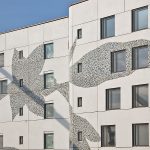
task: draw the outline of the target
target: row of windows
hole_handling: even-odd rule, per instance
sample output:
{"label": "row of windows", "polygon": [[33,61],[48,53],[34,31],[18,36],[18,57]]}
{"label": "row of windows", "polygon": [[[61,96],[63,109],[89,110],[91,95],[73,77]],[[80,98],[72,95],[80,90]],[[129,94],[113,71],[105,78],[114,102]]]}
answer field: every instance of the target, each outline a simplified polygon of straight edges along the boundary
{"label": "row of windows", "polygon": [[[148,67],[149,63],[148,56],[148,52],[149,50],[147,45],[143,46],[137,47],[134,47],[132,50],[132,68],[133,70],[140,69]],[[111,73],[121,72],[126,71],[126,51],[124,50],[119,50],[121,51],[111,52]],[[82,72],[82,63],[78,63],[78,68],[77,72],[79,73]]]}
{"label": "row of windows", "polygon": [[[132,32],[133,32],[145,29],[149,28],[148,27],[148,7],[146,6],[144,7],[143,7],[136,9],[132,10]],[[113,16],[104,17],[106,18],[101,18],[100,22],[101,24],[101,39],[103,39],[115,36],[115,15],[111,15]],[[82,29],[80,28],[81,29],[77,29],[77,39],[81,39],[82,37]]]}
{"label": "row of windows", "polygon": [[[132,127],[132,145],[135,146],[149,146],[149,125],[146,123],[142,124],[133,124]],[[101,126],[101,147],[115,147],[116,145],[116,129],[115,125],[108,125],[106,126]],[[82,131],[79,131],[78,134],[78,141],[82,142],[83,138],[82,133],[83,135]]]}
{"label": "row of windows", "polygon": [[[148,84],[144,84],[142,85],[136,85],[132,86],[132,108],[144,107],[148,107],[149,104],[148,99],[149,92],[148,91]],[[121,97],[121,88],[114,88],[112,89],[106,89],[106,110],[109,110],[120,109]],[[78,107],[82,107],[82,97],[78,97],[77,100],[77,105]]]}

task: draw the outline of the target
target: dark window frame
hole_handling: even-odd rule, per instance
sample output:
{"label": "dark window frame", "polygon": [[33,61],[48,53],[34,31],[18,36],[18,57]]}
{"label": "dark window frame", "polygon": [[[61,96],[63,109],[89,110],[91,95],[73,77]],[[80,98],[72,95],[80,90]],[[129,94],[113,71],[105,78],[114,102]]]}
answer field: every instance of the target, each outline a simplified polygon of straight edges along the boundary
{"label": "dark window frame", "polygon": [[23,87],[23,79],[20,79],[19,82],[19,86],[22,87]]}
{"label": "dark window frame", "polygon": [[82,107],[82,97],[78,97],[77,99],[78,103],[77,101],[77,107]]}
{"label": "dark window frame", "polygon": [[[44,149],[54,149],[54,133],[44,133]],[[48,135],[53,135],[53,148],[47,148],[46,145],[46,136]]]}
{"label": "dark window frame", "polygon": [[19,59],[22,59],[23,57],[23,50],[19,51]]}
{"label": "dark window frame", "polygon": [[83,135],[82,131],[78,131],[78,140],[80,143],[83,139]]}
{"label": "dark window frame", "polygon": [[[7,94],[7,89],[6,89],[6,92],[3,92],[3,89],[4,87],[2,86],[3,82],[6,82],[7,85],[7,80],[0,80],[1,91],[0,91],[0,94]],[[6,88],[7,88],[7,87]]]}
{"label": "dark window frame", "polygon": [[45,85],[47,85],[46,82],[47,84],[46,80],[46,76],[50,74],[52,74],[54,78],[54,72],[49,72],[51,73],[45,73],[44,76],[44,89],[48,89],[50,88]]}
{"label": "dark window frame", "polygon": [[0,65],[0,68],[4,67],[4,53],[0,53],[0,55],[3,55],[3,64]]}
{"label": "dark window frame", "polygon": [[83,69],[82,67],[83,67],[82,63],[78,63],[77,66],[77,73],[81,73]]}
{"label": "dark window frame", "polygon": [[19,109],[19,116],[23,116],[23,107],[22,107],[20,108]]}
{"label": "dark window frame", "polygon": [[82,28],[78,29],[77,30],[77,39],[82,39]]}
{"label": "dark window frame", "polygon": [[[46,103],[44,105],[44,119],[50,119],[54,118],[54,103]],[[53,105],[53,116],[51,117],[47,117],[46,114],[47,108],[46,110],[46,105],[50,105],[51,104]]]}
{"label": "dark window frame", "polygon": [[23,136],[19,136],[19,144],[22,145],[23,143]]}
{"label": "dark window frame", "polygon": [[[54,57],[54,43],[52,42],[50,43],[48,43],[44,44],[44,59],[50,59]],[[53,56],[52,56],[49,58],[47,57],[46,48],[47,45],[52,45],[53,47]]]}

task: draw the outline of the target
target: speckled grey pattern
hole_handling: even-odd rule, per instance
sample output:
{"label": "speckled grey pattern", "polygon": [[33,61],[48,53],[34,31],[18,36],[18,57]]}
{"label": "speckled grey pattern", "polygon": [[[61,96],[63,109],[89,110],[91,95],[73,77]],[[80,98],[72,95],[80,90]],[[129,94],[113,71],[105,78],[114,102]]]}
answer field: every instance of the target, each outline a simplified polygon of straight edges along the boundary
{"label": "speckled grey pattern", "polygon": [[[70,71],[71,77],[70,75],[71,81],[72,83],[77,86],[86,88],[91,87],[97,86],[106,81],[117,78],[126,76],[132,73],[133,73],[132,66],[132,48],[135,47],[146,45],[148,45],[149,49],[149,58],[150,56],[150,41],[141,39],[142,40],[138,40],[124,43],[118,43],[114,42],[110,43],[107,43],[101,46],[94,50],[93,50],[86,54],[77,62],[71,67]],[[118,51],[120,50],[126,50],[126,71],[117,73],[111,73],[111,52]],[[77,73],[77,65],[78,63],[82,63],[82,71],[81,73]],[[149,65],[150,63],[150,58],[149,60]]]}

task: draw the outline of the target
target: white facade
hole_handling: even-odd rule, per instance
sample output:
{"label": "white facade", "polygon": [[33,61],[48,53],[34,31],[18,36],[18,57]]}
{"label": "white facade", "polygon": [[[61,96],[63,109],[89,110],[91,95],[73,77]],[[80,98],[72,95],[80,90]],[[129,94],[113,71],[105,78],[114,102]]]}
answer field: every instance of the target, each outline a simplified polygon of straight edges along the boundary
{"label": "white facade", "polygon": [[[148,99],[148,107],[133,108],[132,86],[137,85],[150,84],[150,56],[148,56],[149,60],[149,64],[146,68],[135,70],[132,69],[132,64],[131,51],[133,47],[148,45],[148,49],[150,49],[150,0],[86,0],[69,7],[69,17],[56,20],[33,26],[1,34],[0,37],[0,53],[4,53],[4,67],[0,68],[0,80],[7,80],[8,90],[8,94],[1,94],[0,99],[0,135],[3,135],[3,146],[5,150],[8,147],[27,150],[28,149],[36,150],[44,149],[44,133],[54,133],[53,149],[58,150],[66,150],[73,149],[73,145],[80,150],[116,150],[150,150],[150,146],[133,146],[133,133],[132,126],[135,124],[150,124],[150,99]],[[45,59],[41,70],[38,75],[44,78],[44,74],[53,72],[56,81],[55,85],[50,87],[47,94],[44,93],[44,82],[43,85],[43,90],[39,89],[39,83],[41,78],[36,77],[32,83],[32,78],[36,69],[40,63],[37,58],[42,58],[33,54],[40,49],[44,51],[44,44],[53,43],[53,47],[54,53],[52,59]],[[148,5],[148,27],[143,30],[132,32],[132,10],[143,7]],[[111,65],[111,59],[109,56],[112,52],[125,49],[127,51],[126,66],[126,71],[119,73],[111,73],[110,69]],[[120,87],[120,109],[112,110],[106,110],[106,90]],[[101,39],[101,19],[115,14],[115,35],[109,38]],[[115,125],[115,146],[110,147],[102,146],[101,126]],[[35,95],[42,96],[44,103],[54,103],[54,117],[50,119],[45,119],[41,114],[41,106],[39,100]],[[21,91],[11,89],[12,83],[15,78],[12,77],[16,74],[17,79],[25,77],[27,82],[26,88]],[[15,57],[15,51],[20,51],[23,50],[24,60],[16,62]],[[81,74],[76,72],[78,63],[82,63],[83,66]],[[77,40],[77,30],[82,28],[82,38]],[[77,106],[78,97],[82,97],[82,107]],[[23,108],[23,116],[19,116],[18,111],[21,105]],[[78,142],[78,132],[82,132],[82,140]],[[23,136],[23,144],[19,144],[19,136]],[[16,68],[23,63],[21,70]],[[148,130],[149,134],[149,145],[150,143],[150,130]],[[150,88],[148,88],[148,95],[150,95]]]}

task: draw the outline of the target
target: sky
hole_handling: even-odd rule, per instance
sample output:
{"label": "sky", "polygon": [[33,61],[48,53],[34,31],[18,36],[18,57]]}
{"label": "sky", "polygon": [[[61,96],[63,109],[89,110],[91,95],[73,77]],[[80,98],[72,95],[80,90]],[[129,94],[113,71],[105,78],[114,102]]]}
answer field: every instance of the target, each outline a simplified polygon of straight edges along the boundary
{"label": "sky", "polygon": [[68,16],[69,11],[68,7],[73,3],[78,1],[80,0],[0,0],[0,32],[4,32],[18,28],[23,27],[34,24],[58,18],[65,16]]}

